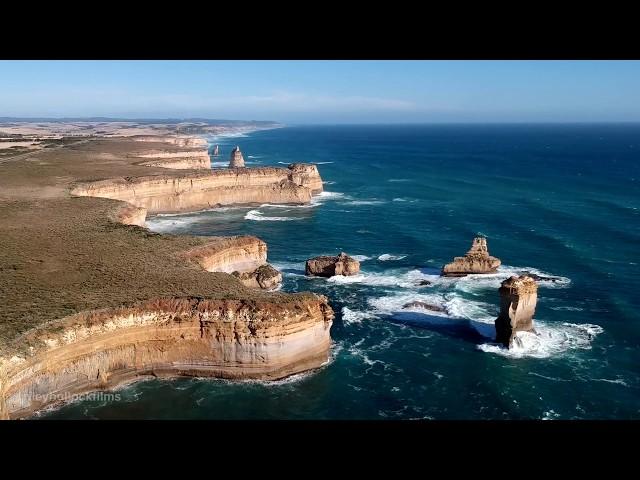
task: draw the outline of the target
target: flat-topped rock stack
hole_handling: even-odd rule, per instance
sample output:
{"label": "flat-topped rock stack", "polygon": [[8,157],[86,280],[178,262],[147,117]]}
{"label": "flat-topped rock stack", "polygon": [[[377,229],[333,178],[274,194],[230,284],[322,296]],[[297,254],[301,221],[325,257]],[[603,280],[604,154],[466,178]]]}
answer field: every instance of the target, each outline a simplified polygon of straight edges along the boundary
{"label": "flat-topped rock stack", "polygon": [[230,161],[229,168],[245,168],[245,162],[242,153],[237,145],[232,151],[230,155]]}
{"label": "flat-topped rock stack", "polygon": [[486,237],[479,236],[474,238],[471,247],[464,257],[455,257],[453,261],[442,268],[442,276],[464,276],[470,274],[478,274],[495,273],[501,264],[500,259],[489,255]]}
{"label": "flat-topped rock stack", "polygon": [[512,345],[515,334],[519,331],[535,331],[533,327],[533,318],[537,302],[537,284],[535,280],[527,275],[521,276],[513,276],[503,281],[499,289],[500,297],[500,313],[495,322],[496,334],[496,341],[510,348]]}
{"label": "flat-topped rock stack", "polygon": [[305,271],[305,275],[328,277],[339,275],[347,276],[359,273],[360,269],[360,262],[349,256],[342,251],[338,256],[319,256],[306,260]]}

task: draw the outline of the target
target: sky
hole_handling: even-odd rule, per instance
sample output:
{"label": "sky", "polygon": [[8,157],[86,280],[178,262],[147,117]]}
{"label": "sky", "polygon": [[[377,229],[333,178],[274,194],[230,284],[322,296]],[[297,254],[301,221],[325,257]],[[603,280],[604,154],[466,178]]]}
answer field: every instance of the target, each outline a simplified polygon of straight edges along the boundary
{"label": "sky", "polygon": [[593,122],[640,121],[640,61],[393,61],[0,61],[0,117],[77,117],[100,116],[126,118],[200,118],[246,120],[272,120],[289,124],[504,122]]}

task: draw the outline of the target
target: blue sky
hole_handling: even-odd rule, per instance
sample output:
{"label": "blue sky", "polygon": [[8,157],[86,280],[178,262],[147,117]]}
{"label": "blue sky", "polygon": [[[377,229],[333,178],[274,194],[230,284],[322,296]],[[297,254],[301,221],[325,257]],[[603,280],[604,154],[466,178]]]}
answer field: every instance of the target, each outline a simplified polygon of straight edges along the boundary
{"label": "blue sky", "polygon": [[640,121],[640,61],[0,61],[0,116],[105,116],[138,118],[195,117],[251,120],[273,120],[289,123],[392,123],[417,122],[565,122]]}

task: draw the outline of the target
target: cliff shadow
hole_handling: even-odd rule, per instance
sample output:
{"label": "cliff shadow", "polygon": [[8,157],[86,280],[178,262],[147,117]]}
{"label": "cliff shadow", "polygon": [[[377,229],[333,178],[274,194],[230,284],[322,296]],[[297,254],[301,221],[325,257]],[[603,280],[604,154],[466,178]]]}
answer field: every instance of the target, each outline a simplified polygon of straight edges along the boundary
{"label": "cliff shadow", "polygon": [[493,325],[488,324],[464,318],[445,317],[433,314],[411,311],[396,311],[386,317],[391,322],[410,326],[431,331],[446,336],[471,343],[475,345],[483,344],[495,340],[495,333]]}

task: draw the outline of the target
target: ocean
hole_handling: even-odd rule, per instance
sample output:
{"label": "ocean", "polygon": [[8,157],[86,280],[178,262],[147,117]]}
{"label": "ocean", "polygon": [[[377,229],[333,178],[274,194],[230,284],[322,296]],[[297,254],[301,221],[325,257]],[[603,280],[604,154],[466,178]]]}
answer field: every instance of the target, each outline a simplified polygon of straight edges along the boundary
{"label": "ocean", "polygon": [[[267,242],[269,262],[284,273],[283,292],[311,291],[327,295],[335,311],[330,362],[317,370],[274,382],[189,379],[143,381],[115,390],[117,399],[88,398],[42,414],[39,418],[130,419],[640,419],[640,274],[640,124],[546,125],[511,125],[298,126],[257,132],[234,138],[211,138],[211,145],[219,143],[221,155],[212,166],[227,166],[230,149],[239,144],[248,166],[282,166],[294,162],[317,163],[326,191],[307,206],[261,206],[149,217],[147,226],[156,232],[204,235],[256,235]],[[539,335],[521,334],[517,347],[509,351],[495,344],[493,322],[499,311],[498,288],[502,279],[525,270],[554,279],[540,281],[535,323]],[[465,253],[476,233],[486,235],[490,254],[503,260],[497,275],[439,278],[442,265]],[[361,260],[361,274],[352,277],[306,278],[303,261],[313,256],[343,251]],[[404,304],[420,300],[443,307],[443,313],[403,308]]]}

